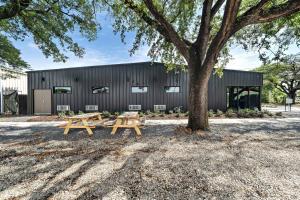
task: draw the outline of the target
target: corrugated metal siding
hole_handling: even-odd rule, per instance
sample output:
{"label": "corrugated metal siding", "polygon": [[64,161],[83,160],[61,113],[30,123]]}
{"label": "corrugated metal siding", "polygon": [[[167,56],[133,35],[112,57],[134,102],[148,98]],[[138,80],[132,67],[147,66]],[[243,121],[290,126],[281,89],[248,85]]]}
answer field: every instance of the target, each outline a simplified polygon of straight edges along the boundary
{"label": "corrugated metal siding", "polygon": [[0,78],[1,83],[0,85],[2,85],[2,90],[4,91],[17,90],[19,95],[20,94],[26,95],[28,93],[27,90],[27,76],[26,74],[24,75],[19,75],[15,78],[7,78],[3,80]]}
{"label": "corrugated metal siding", "polygon": [[[153,105],[167,105],[167,109],[171,109],[177,106],[183,106],[184,109],[187,109],[188,103],[188,75],[184,71],[177,74],[173,71],[166,73],[164,66],[160,63],[153,63],[148,62],[140,63],[101,66],[50,70],[28,72],[28,109],[30,114],[33,114],[33,108],[32,93],[34,89],[53,89],[54,86],[72,86],[72,94],[53,94],[52,99],[52,103],[53,113],[56,113],[56,105],[70,105],[72,110],[76,111],[80,110],[84,111],[86,105],[98,105],[100,111],[106,110],[111,111],[123,111],[128,110],[128,105],[142,105],[142,110],[153,110]],[[222,78],[212,74],[209,84],[209,108],[226,110],[226,86],[262,86],[262,75],[258,73],[237,71],[225,70]],[[92,94],[92,88],[97,86],[109,86],[109,94]],[[131,86],[148,86],[148,93],[138,94],[131,93]],[[164,86],[180,86],[180,93],[165,93]],[[41,81],[43,76],[46,81]]]}

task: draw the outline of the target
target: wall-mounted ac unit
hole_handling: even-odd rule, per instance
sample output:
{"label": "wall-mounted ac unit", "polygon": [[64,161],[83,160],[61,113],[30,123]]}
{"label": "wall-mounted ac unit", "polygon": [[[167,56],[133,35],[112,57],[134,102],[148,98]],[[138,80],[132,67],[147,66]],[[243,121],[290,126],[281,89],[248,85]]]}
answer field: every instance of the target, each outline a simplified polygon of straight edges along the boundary
{"label": "wall-mounted ac unit", "polygon": [[166,105],[154,105],[154,111],[165,111],[166,109]]}
{"label": "wall-mounted ac unit", "polygon": [[85,111],[98,111],[98,105],[85,105]]}
{"label": "wall-mounted ac unit", "polygon": [[129,105],[129,110],[134,111],[136,111],[141,110],[141,105]]}
{"label": "wall-mounted ac unit", "polygon": [[70,111],[70,105],[57,105],[57,111]]}

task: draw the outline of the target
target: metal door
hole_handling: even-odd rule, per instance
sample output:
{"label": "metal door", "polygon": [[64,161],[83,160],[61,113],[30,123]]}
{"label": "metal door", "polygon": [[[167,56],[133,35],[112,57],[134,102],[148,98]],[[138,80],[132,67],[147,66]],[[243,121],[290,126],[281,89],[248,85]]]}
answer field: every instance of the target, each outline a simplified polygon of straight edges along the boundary
{"label": "metal door", "polygon": [[52,109],[51,102],[51,89],[45,89],[41,90],[37,89],[38,90],[34,90],[34,114],[36,115],[47,114],[51,114],[51,107]]}

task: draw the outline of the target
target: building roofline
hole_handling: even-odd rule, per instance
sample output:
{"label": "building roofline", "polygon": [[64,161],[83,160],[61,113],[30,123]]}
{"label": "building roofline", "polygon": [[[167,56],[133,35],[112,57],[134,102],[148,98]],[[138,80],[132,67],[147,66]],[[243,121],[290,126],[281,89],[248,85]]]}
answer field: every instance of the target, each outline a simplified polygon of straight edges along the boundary
{"label": "building roofline", "polygon": [[26,75],[26,72],[18,70],[3,68],[5,67],[0,67],[0,71],[3,71],[12,73],[22,75]]}
{"label": "building roofline", "polygon": [[[102,65],[94,65],[88,66],[72,67],[56,68],[52,69],[38,70],[34,70],[26,71],[25,73],[43,72],[52,71],[70,70],[79,69],[90,68],[107,67],[112,67],[124,65],[137,65],[150,63],[151,64],[165,64],[160,62],[144,61],[144,62],[140,62],[126,63],[108,64]],[[252,71],[239,70],[229,69],[223,69],[226,71],[243,72],[250,73],[254,73],[261,74],[263,73]]]}

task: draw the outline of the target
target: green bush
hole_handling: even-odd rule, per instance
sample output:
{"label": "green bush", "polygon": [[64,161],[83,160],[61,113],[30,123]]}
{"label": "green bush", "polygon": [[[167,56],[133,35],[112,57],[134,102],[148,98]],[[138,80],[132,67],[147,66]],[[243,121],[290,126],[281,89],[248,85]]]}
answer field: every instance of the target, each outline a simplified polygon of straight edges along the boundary
{"label": "green bush", "polygon": [[217,109],[216,116],[219,117],[223,115],[223,112],[221,110]]}
{"label": "green bush", "polygon": [[237,114],[239,116],[237,117],[244,118],[250,118],[251,116],[251,110],[249,109],[240,109]]}
{"label": "green bush", "polygon": [[61,118],[65,118],[66,116],[66,112],[64,111],[60,111],[62,112],[58,112],[58,117]]}
{"label": "green bush", "polygon": [[149,111],[148,109],[145,113],[145,115],[150,115],[151,113],[150,109]]}
{"label": "green bush", "polygon": [[79,110],[78,113],[80,115],[85,114],[83,111]]}
{"label": "green bush", "polygon": [[208,117],[214,117],[214,112],[211,108],[208,112]]}
{"label": "green bush", "polygon": [[114,114],[116,117],[120,115],[120,113],[119,112],[115,112]]}
{"label": "green bush", "polygon": [[183,115],[187,117],[188,115],[189,117],[189,111],[188,111]]}
{"label": "green bush", "polygon": [[75,115],[74,111],[70,110],[69,112],[68,110],[68,115],[70,116],[74,116]]}
{"label": "green bush", "polygon": [[176,107],[173,109],[175,113],[182,113],[182,106],[177,106],[179,107]]}
{"label": "green bush", "polygon": [[225,116],[229,118],[232,118],[237,116],[237,115],[233,109],[229,109],[225,112]]}
{"label": "green bush", "polygon": [[106,111],[103,111],[102,114],[104,118],[110,118],[111,116],[110,112]]}
{"label": "green bush", "polygon": [[270,116],[270,117],[274,116],[273,113],[267,110],[263,110],[262,112],[266,115]]}
{"label": "green bush", "polygon": [[145,114],[142,112],[140,112],[139,115],[140,117],[144,117]]}
{"label": "green bush", "polygon": [[169,114],[173,114],[175,112],[173,110],[169,110],[168,113]]}

